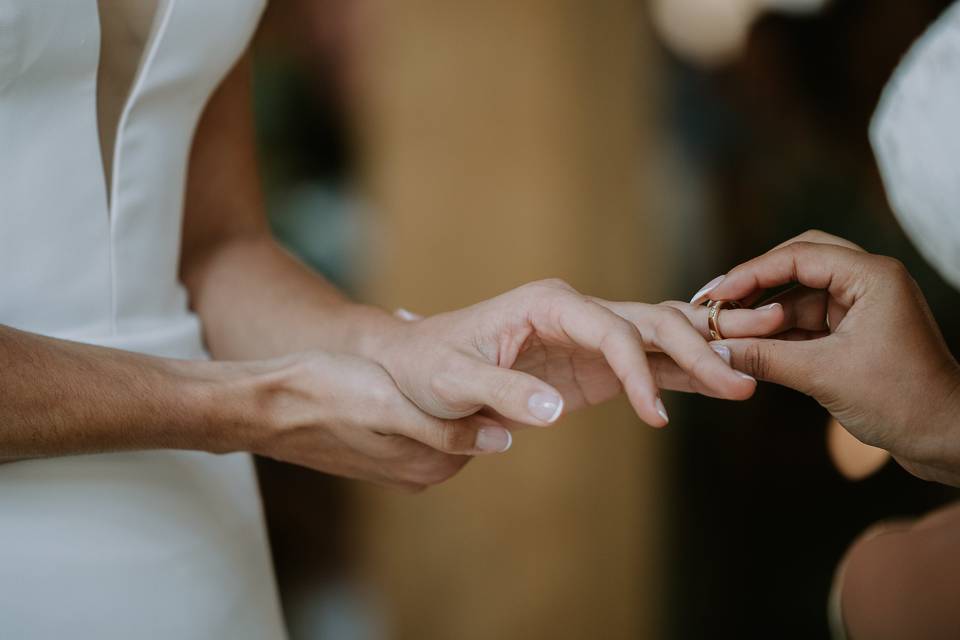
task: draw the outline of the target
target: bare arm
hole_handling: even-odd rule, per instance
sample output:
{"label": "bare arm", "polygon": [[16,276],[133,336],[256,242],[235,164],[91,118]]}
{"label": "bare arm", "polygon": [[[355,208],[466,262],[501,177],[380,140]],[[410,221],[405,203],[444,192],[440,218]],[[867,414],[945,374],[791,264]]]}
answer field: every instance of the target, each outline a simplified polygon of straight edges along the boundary
{"label": "bare arm", "polygon": [[253,413],[243,410],[244,394],[240,393],[241,367],[164,359],[44,337],[0,325],[0,458],[11,459],[109,451],[160,448],[193,449],[215,451],[229,450],[251,434],[240,421]]}
{"label": "bare arm", "polygon": [[[248,62],[244,60],[214,95],[205,112],[194,143],[187,202],[183,272],[197,308],[207,324],[209,345],[217,361],[201,362],[165,359],[44,337],[0,325],[0,461],[84,453],[166,448],[215,452],[250,451],[343,476],[408,487],[419,487],[444,480],[459,469],[471,454],[501,451],[509,445],[509,434],[491,419],[476,416],[461,420],[441,420],[423,413],[401,394],[387,373],[378,365],[365,359],[319,349],[342,344],[357,332],[363,320],[395,322],[386,314],[350,304],[335,290],[282,251],[270,237],[263,218],[255,168],[249,106]],[[314,350],[271,360],[272,355],[308,349]]]}
{"label": "bare arm", "polygon": [[222,453],[250,451],[330,473],[413,489],[447,479],[467,461],[465,454],[501,451],[504,442],[491,437],[494,421],[478,417],[457,421],[446,421],[426,416],[401,395],[383,369],[363,359],[317,352],[282,359],[239,363],[172,360],[49,338],[0,326],[0,462],[78,454],[155,449],[182,449]]}
{"label": "bare arm", "polygon": [[244,359],[266,357],[317,348],[357,353],[368,351],[363,343],[380,328],[398,322],[380,310],[351,302],[321,276],[310,270],[278,245],[267,226],[256,160],[250,92],[251,71],[249,58],[241,61],[213,97],[199,126],[191,160],[187,192],[181,271],[195,310],[203,319],[208,347],[215,358]]}

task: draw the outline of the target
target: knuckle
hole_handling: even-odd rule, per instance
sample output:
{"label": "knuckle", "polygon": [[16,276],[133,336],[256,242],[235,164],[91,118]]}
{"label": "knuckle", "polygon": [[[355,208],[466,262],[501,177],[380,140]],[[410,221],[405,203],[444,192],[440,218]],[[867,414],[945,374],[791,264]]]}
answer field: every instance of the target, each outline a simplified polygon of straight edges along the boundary
{"label": "knuckle", "polygon": [[550,278],[537,281],[533,284],[539,287],[556,290],[557,289],[567,291],[572,291],[573,287],[566,281],[560,278]]}
{"label": "knuckle", "polygon": [[437,485],[449,479],[458,472],[461,465],[454,456],[439,453],[429,457],[411,470],[407,478],[408,482],[426,487]]}
{"label": "knuckle", "polygon": [[879,270],[889,277],[903,279],[908,276],[908,271],[905,265],[898,259],[888,256],[876,256],[875,260]]}
{"label": "knuckle", "polygon": [[769,371],[770,355],[770,345],[763,343],[756,343],[748,345],[744,352],[744,364],[746,372],[758,379],[766,379]]}
{"label": "knuckle", "polygon": [[476,438],[475,433],[471,430],[461,425],[447,424],[439,426],[440,430],[441,428],[439,441],[441,450],[450,453],[460,453],[472,450],[475,446]]}
{"label": "knuckle", "polygon": [[314,380],[318,378],[322,378],[325,373],[323,364],[318,358],[308,353],[291,356],[290,361],[292,363],[291,370],[294,376],[303,379]]}
{"label": "knuckle", "polygon": [[796,257],[806,253],[815,248],[818,243],[812,242],[807,239],[795,242],[784,248],[791,254]]}
{"label": "knuckle", "polygon": [[613,330],[616,335],[621,339],[627,341],[642,341],[642,335],[638,327],[631,322],[618,317]]}
{"label": "knuckle", "polygon": [[662,328],[675,327],[679,325],[689,324],[687,317],[682,311],[672,306],[662,305],[658,305],[658,309],[655,320],[657,327]]}
{"label": "knuckle", "polygon": [[395,387],[381,384],[375,384],[370,386],[368,391],[369,395],[369,402],[375,406],[380,407],[395,407],[399,398]]}
{"label": "knuckle", "polygon": [[435,398],[442,401],[451,398],[455,393],[457,384],[455,374],[447,370],[439,370],[430,375],[428,383],[430,393]]}
{"label": "knuckle", "polygon": [[515,386],[513,382],[512,376],[504,375],[499,377],[492,385],[490,389],[490,395],[492,402],[499,406],[507,405],[513,396]]}
{"label": "knuckle", "polygon": [[571,293],[576,294],[576,290],[564,280],[557,278],[552,278],[535,281],[519,287],[516,291],[524,298],[544,302],[554,302],[558,299],[563,299]]}
{"label": "knuckle", "polygon": [[642,341],[642,335],[637,327],[626,321],[621,322],[617,322],[606,331],[601,337],[599,347],[601,351],[605,352],[609,349],[614,349],[623,348],[635,342]]}
{"label": "knuckle", "polygon": [[815,228],[805,231],[796,238],[802,241],[819,241],[833,238],[834,236],[820,229]]}
{"label": "knuckle", "polygon": [[703,353],[699,353],[693,360],[690,366],[690,373],[693,378],[699,380],[710,380],[714,362],[714,356]]}

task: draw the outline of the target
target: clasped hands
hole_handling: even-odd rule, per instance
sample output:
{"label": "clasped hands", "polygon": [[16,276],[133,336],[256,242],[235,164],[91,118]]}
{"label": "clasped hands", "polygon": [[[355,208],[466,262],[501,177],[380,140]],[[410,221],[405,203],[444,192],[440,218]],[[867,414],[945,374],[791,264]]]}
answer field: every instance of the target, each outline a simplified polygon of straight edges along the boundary
{"label": "clasped hands", "polygon": [[[753,396],[757,378],[787,385],[814,397],[860,440],[889,450],[914,474],[952,483],[960,446],[952,436],[960,375],[915,284],[898,262],[869,254],[849,242],[818,232],[809,232],[714,280],[689,302],[650,304],[608,301],[584,295],[561,281],[535,282],[467,308],[422,319],[403,320],[384,314],[358,345],[344,345],[343,353],[304,353],[257,365],[266,384],[258,387],[272,415],[271,427],[250,446],[254,452],[339,475],[413,489],[441,482],[456,473],[472,456],[506,451],[517,428],[550,426],[562,415],[625,394],[638,416],[653,427],[663,427],[669,420],[660,390],[691,391],[722,399],[743,400]],[[800,285],[763,307],[723,310],[723,341],[709,343],[706,298],[755,302],[765,290],[793,282]]]}

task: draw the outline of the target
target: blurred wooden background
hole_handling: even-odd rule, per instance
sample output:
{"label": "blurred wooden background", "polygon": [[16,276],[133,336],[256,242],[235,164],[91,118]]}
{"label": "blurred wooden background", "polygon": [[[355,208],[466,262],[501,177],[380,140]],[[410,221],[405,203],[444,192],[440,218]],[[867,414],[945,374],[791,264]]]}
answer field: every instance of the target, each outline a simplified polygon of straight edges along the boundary
{"label": "blurred wooden background", "polygon": [[[428,313],[469,304],[537,278],[562,277],[586,292],[621,299],[654,299],[659,292],[658,250],[664,250],[646,220],[641,177],[652,140],[652,63],[639,3],[621,0],[569,1],[409,0],[403,3],[369,0],[358,40],[363,44],[361,106],[366,178],[378,210],[378,233],[367,269],[366,296],[380,304]],[[568,418],[549,431],[521,432],[509,454],[476,461],[450,483],[414,497],[366,488],[355,490],[359,513],[353,549],[364,581],[376,589],[386,610],[390,638],[417,639],[645,638],[659,636],[661,598],[659,473],[661,465],[657,434],[643,426],[622,401]]]}

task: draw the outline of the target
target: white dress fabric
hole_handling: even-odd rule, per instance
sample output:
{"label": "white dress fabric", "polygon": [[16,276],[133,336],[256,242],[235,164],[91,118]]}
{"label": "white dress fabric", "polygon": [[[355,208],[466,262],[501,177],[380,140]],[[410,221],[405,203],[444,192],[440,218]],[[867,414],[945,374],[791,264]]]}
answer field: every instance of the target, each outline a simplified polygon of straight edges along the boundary
{"label": "white dress fabric", "polygon": [[[263,11],[265,0],[167,0],[158,11],[157,22],[118,125],[110,184],[105,180],[97,127],[97,83],[100,26],[97,0],[0,0],[0,324],[55,337],[177,358],[205,359],[199,321],[188,309],[185,291],[177,279],[186,164],[196,123],[209,96],[244,51]],[[284,634],[252,461],[248,455],[216,456],[193,452],[155,451],[23,461],[0,465],[0,639],[280,639]]]}
{"label": "white dress fabric", "polygon": [[914,46],[906,56],[885,90],[871,127],[871,138],[891,206],[911,239],[925,257],[949,283],[960,290],[960,124],[960,3],[954,3]]}

